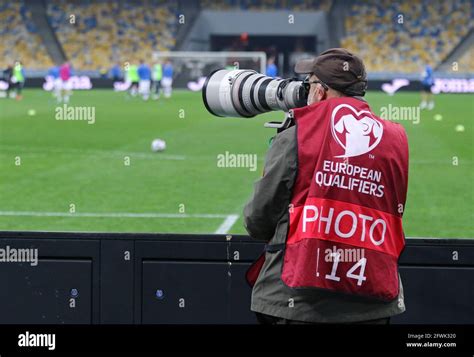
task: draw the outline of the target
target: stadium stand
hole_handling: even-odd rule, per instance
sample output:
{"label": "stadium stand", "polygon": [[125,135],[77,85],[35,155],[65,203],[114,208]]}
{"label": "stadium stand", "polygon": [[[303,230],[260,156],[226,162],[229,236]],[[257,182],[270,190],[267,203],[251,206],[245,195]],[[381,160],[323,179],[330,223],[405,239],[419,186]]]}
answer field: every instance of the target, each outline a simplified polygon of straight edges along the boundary
{"label": "stadium stand", "polygon": [[46,68],[52,64],[51,60],[45,48],[34,24],[31,20],[31,13],[25,6],[24,1],[14,2],[1,0],[0,3],[0,22],[2,25],[0,28],[0,65],[2,69],[13,64],[14,61],[19,60],[26,66],[33,68]]}
{"label": "stadium stand", "polygon": [[459,59],[458,64],[458,71],[461,72],[474,72],[474,48],[471,47],[470,49],[465,52],[464,53]]}
{"label": "stadium stand", "polygon": [[469,31],[473,25],[472,18],[474,9],[470,0],[447,1],[413,0],[405,0],[394,2],[387,0],[357,0],[351,7],[345,20],[346,36],[341,39],[341,45],[358,53],[364,58],[368,71],[375,72],[420,72],[423,65],[430,64],[434,67],[438,66]]}
{"label": "stadium stand", "polygon": [[[335,9],[337,4],[344,4],[344,11],[337,8],[345,23],[344,35],[341,39],[339,32],[334,42],[363,56],[369,72],[392,72],[419,73],[425,64],[430,64],[435,68],[445,62],[473,27],[474,7],[472,0],[443,1],[439,0],[402,0],[395,2],[388,0],[356,0],[346,7],[344,2],[337,0],[200,0],[200,9],[229,10],[292,10],[296,11],[321,10],[329,13]],[[99,70],[105,73],[114,63],[137,62],[141,59],[152,59],[152,52],[171,50],[175,48],[178,26],[176,21],[179,5],[177,1],[155,0],[123,0],[119,1],[101,0],[45,0],[48,21],[64,53],[76,70]],[[4,68],[18,58],[30,69],[44,69],[51,66],[52,62],[32,18],[32,14],[23,1],[15,2],[0,0],[0,20],[3,25],[0,29],[0,65]],[[474,64],[472,60],[473,49],[459,53],[459,71],[474,71]]]}
{"label": "stadium stand", "polygon": [[310,10],[315,11],[319,10],[328,11],[332,5],[332,0],[201,0],[201,7],[206,9],[219,10],[239,9],[244,10],[259,10],[263,11],[268,10],[281,10],[290,9],[294,11],[299,11]]}
{"label": "stadium stand", "polygon": [[[75,2],[60,0],[52,0],[48,2],[47,11],[50,23],[74,68],[79,69],[108,69],[112,63],[128,61],[135,62],[141,59],[149,59],[154,51],[164,51],[173,48],[176,29],[176,3],[162,0],[125,0],[121,2],[102,1],[96,2],[89,1]],[[75,22],[71,25],[71,20]]]}

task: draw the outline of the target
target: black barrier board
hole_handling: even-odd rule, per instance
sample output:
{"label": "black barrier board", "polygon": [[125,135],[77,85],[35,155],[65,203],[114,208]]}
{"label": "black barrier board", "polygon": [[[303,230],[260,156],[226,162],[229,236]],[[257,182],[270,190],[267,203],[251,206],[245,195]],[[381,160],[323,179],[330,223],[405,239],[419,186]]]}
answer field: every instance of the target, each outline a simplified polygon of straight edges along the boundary
{"label": "black barrier board", "polygon": [[[0,323],[9,324],[256,324],[256,317],[250,310],[251,290],[244,278],[247,269],[263,250],[264,244],[245,236],[112,233],[8,232],[0,232],[0,248],[37,249],[38,260],[36,265],[25,262],[0,262],[0,285],[6,288],[0,292]],[[408,239],[406,247],[400,259],[400,273],[404,284],[406,312],[391,319],[392,324],[474,324],[474,239]]]}

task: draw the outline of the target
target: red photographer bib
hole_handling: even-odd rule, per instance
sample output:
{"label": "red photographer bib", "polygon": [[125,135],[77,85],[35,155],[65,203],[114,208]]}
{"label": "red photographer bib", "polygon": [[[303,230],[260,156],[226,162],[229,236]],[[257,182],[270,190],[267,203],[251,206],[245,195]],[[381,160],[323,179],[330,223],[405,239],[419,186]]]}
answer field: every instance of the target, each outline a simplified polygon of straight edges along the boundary
{"label": "red photographer bib", "polygon": [[402,225],[402,217],[406,201],[408,173],[408,147],[406,135],[402,126],[376,117],[365,102],[348,97],[331,99],[293,111],[297,129],[298,151],[298,171],[290,206],[289,225],[282,272],[282,281],[288,286],[294,288],[318,288],[372,297],[388,301],[397,297],[399,291],[398,268],[398,258],[404,247],[404,235]]}

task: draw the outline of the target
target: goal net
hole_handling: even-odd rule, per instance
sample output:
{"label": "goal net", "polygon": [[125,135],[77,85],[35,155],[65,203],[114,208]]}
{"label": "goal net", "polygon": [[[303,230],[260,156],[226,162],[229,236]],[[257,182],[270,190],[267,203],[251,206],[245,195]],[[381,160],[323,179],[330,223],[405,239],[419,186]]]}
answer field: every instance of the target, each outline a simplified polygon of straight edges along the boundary
{"label": "goal net", "polygon": [[169,60],[173,67],[173,88],[186,88],[193,91],[200,91],[206,77],[215,70],[225,68],[234,69],[252,69],[261,73],[265,73],[266,63],[266,56],[265,52],[213,52],[176,51],[172,52],[155,52],[152,59],[154,63],[159,62],[162,64]]}

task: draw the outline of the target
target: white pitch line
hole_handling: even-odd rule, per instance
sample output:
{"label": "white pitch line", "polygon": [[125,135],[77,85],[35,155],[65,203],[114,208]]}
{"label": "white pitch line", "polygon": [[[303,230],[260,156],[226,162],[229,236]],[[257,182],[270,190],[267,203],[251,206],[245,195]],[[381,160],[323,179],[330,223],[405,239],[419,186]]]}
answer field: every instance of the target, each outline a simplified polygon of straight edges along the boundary
{"label": "white pitch line", "polygon": [[226,234],[239,218],[239,215],[233,214],[226,216],[226,218],[224,221],[218,228],[214,233],[217,234]]}
{"label": "white pitch line", "polygon": [[1,148],[5,148],[10,151],[15,150],[23,155],[30,156],[37,156],[51,154],[75,155],[82,156],[114,157],[118,156],[122,157],[127,156],[138,158],[147,159],[174,160],[186,160],[186,156],[182,155],[175,155],[163,153],[141,152],[106,150],[75,149],[73,148],[63,148],[47,147],[34,149],[30,149],[18,146],[0,145]]}
{"label": "white pitch line", "polygon": [[79,212],[75,213],[59,212],[48,212],[26,211],[0,211],[0,216],[26,216],[49,217],[95,217],[104,218],[108,217],[113,218],[210,218],[208,219],[224,218],[228,219],[232,215],[220,214],[196,214],[152,213],[129,213],[125,212],[121,213],[91,213]]}

